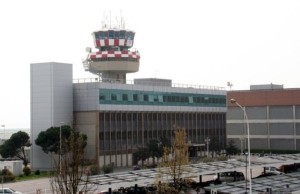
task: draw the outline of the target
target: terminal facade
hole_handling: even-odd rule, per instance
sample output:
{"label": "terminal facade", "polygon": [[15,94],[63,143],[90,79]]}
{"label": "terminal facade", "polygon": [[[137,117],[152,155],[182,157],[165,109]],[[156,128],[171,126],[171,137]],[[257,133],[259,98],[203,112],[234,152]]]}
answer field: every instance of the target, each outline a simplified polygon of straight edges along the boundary
{"label": "terminal facade", "polygon": [[243,150],[246,150],[247,130],[246,121],[243,110],[235,104],[230,103],[230,99],[234,99],[243,107],[245,107],[245,111],[248,117],[250,133],[250,145],[251,149],[290,150],[299,150],[300,148],[300,89],[286,89],[281,85],[269,84],[271,85],[254,85],[250,87],[250,90],[236,91],[228,91],[227,96],[228,101],[227,104],[228,107],[227,112],[227,141],[232,140]]}
{"label": "terminal facade", "polygon": [[133,165],[133,159],[132,155],[138,148],[143,147],[152,139],[158,139],[163,136],[172,139],[174,128],[185,128],[187,135],[187,139],[190,145],[200,145],[205,146],[205,138],[216,138],[223,150],[226,145],[226,92],[224,88],[218,87],[210,87],[173,84],[172,80],[148,78],[129,81],[126,78],[127,73],[133,73],[139,70],[140,56],[138,50],[131,50],[134,40],[135,32],[121,28],[104,28],[93,33],[95,49],[86,49],[89,53],[83,64],[85,70],[97,75],[96,78],[77,80],[72,80],[72,65],[61,63],[39,63],[31,64],[31,127],[32,141],[31,164],[33,169],[46,169],[51,167],[51,161],[48,155],[44,154],[40,148],[34,144],[34,140],[40,132],[52,126],[59,126],[63,124],[69,124],[88,136],[87,152],[87,158],[97,161],[100,166],[111,164],[118,167],[124,167]]}

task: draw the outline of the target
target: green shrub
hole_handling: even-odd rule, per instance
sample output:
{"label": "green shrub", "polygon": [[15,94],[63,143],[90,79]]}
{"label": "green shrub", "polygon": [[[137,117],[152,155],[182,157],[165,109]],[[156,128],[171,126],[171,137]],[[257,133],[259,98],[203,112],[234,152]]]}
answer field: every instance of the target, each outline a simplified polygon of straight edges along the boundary
{"label": "green shrub", "polygon": [[29,176],[31,173],[31,169],[27,166],[23,168],[23,173],[27,176]]}
{"label": "green shrub", "polygon": [[33,173],[36,175],[40,175],[40,170],[37,170]]}
{"label": "green shrub", "polygon": [[257,153],[262,154],[295,154],[300,153],[300,150],[284,150],[268,149],[251,149],[251,154]]}
{"label": "green shrub", "polygon": [[202,162],[203,161],[205,163],[209,162],[213,162],[215,160],[212,158],[203,158]]}
{"label": "green shrub", "polygon": [[104,173],[105,174],[113,172],[113,165],[109,164],[107,165],[103,165],[102,169]]}
{"label": "green shrub", "polygon": [[227,161],[227,157],[225,156],[220,156],[215,159],[218,161]]}
{"label": "green shrub", "polygon": [[15,180],[15,177],[12,172],[11,172],[7,169],[6,168],[1,171],[1,175],[3,175],[3,182],[11,182]]}
{"label": "green shrub", "polygon": [[98,175],[100,170],[98,166],[99,165],[94,165],[90,166],[90,171],[91,175]]}

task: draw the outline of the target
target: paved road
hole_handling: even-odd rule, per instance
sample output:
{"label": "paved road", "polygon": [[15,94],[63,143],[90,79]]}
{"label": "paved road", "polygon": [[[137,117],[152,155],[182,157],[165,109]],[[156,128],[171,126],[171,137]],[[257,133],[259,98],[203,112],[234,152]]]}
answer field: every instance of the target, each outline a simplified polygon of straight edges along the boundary
{"label": "paved road", "polygon": [[48,178],[43,178],[39,179],[26,181],[17,182],[13,183],[5,183],[4,182],[3,187],[9,187],[14,189],[14,190],[22,192],[24,194],[35,194],[37,189],[42,189],[43,192],[41,193],[51,193],[50,190],[50,182]]}

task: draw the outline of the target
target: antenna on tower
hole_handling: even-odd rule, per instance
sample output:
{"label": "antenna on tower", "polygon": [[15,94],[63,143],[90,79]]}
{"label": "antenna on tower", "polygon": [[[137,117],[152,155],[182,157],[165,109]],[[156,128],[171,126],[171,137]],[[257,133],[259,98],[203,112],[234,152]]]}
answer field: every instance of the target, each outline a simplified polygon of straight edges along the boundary
{"label": "antenna on tower", "polygon": [[233,89],[231,89],[233,85],[231,82],[227,82],[227,86],[229,87],[230,91]]}

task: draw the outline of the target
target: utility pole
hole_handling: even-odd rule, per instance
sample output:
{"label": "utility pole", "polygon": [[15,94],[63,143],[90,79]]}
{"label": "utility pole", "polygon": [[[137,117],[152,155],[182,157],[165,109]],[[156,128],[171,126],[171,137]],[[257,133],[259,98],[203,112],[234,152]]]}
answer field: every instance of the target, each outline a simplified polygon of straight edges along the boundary
{"label": "utility pole", "polygon": [[209,148],[210,138],[208,136],[205,140],[205,141],[207,145],[207,157],[209,157]]}

